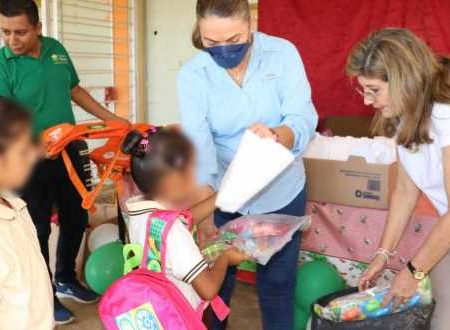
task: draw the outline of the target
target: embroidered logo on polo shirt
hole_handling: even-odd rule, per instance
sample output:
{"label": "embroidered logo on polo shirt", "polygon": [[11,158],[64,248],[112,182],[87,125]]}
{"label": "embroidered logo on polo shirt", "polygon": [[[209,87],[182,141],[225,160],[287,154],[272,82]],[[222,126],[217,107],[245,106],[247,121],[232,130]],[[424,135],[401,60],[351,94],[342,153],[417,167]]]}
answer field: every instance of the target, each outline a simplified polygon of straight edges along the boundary
{"label": "embroidered logo on polo shirt", "polygon": [[264,79],[269,80],[274,80],[278,78],[278,75],[274,73],[267,73],[264,75]]}
{"label": "embroidered logo on polo shirt", "polygon": [[68,57],[66,55],[62,54],[54,54],[50,56],[54,64],[68,64]]}

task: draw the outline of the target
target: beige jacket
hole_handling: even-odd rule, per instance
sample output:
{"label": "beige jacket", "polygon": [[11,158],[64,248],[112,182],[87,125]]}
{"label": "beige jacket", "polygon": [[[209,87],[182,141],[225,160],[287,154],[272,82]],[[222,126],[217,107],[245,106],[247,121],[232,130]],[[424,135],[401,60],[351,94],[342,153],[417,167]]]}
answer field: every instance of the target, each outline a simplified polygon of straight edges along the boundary
{"label": "beige jacket", "polygon": [[53,296],[49,274],[44,259],[41,254],[36,231],[24,201],[10,194],[3,194],[3,198],[8,201],[12,208],[0,204],[0,330],[46,330],[53,329],[54,325]]}

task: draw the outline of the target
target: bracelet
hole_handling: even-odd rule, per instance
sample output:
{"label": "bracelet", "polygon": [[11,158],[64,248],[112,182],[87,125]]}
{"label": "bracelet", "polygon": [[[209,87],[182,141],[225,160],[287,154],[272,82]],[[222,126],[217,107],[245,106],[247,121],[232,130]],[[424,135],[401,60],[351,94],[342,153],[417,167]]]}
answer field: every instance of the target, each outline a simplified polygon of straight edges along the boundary
{"label": "bracelet", "polygon": [[381,256],[385,257],[385,263],[388,264],[389,264],[389,262],[390,258],[394,257],[397,253],[396,251],[392,252],[388,250],[383,248],[379,248],[375,253],[373,257],[372,258],[373,261],[376,257],[381,255]]}

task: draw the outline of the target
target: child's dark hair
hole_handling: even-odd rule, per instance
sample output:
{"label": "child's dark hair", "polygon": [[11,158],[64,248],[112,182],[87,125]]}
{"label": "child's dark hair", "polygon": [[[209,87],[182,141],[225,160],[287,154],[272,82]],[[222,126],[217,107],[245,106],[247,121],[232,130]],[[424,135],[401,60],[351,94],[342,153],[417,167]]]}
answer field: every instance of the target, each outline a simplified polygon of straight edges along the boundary
{"label": "child's dark hair", "polygon": [[37,5],[34,0],[0,0],[0,14],[6,17],[14,17],[19,16],[25,14],[27,17],[31,25],[36,26],[39,22],[39,13]]}
{"label": "child's dark hair", "polygon": [[147,198],[153,198],[159,183],[162,178],[173,171],[180,171],[185,170],[192,157],[193,147],[188,138],[176,129],[168,128],[154,128],[144,134],[134,131],[130,132],[125,139],[122,148],[122,152],[132,155],[131,162],[131,173],[134,181],[141,192],[145,194]]}
{"label": "child's dark hair", "polygon": [[31,124],[31,119],[30,115],[22,106],[15,102],[6,98],[0,96],[0,154],[4,153],[10,144],[28,129],[30,128]]}

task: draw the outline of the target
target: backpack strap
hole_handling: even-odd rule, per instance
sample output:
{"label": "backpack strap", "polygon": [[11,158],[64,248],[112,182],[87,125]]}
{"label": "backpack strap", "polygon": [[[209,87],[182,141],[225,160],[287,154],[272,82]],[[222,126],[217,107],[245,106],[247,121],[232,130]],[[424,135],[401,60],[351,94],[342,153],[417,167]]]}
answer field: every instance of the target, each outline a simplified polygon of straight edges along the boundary
{"label": "backpack strap", "polygon": [[[191,232],[193,225],[193,219],[191,213],[188,211],[171,211],[159,210],[150,213],[147,222],[146,237],[144,245],[144,255],[141,264],[141,268],[150,269],[157,272],[164,272],[166,267],[166,253],[167,249],[166,245],[168,233],[177,219],[181,218],[184,223]],[[153,258],[149,261],[149,256],[151,252],[153,254]],[[157,264],[159,261],[159,268]]]}
{"label": "backpack strap", "polygon": [[[159,251],[159,255],[160,269],[155,271],[165,272],[166,262],[166,248],[167,236],[175,221],[180,218],[189,231],[193,232],[193,219],[192,214],[188,211],[155,211],[150,214],[147,221],[146,238],[144,246],[144,255],[141,264],[141,268],[151,268],[157,266],[148,262],[149,254],[157,250]],[[222,321],[230,314],[230,309],[218,295],[210,303],[212,309],[220,321]],[[197,313],[201,319],[204,311],[208,304],[208,302],[202,302],[198,308]]]}
{"label": "backpack strap", "polygon": [[144,252],[142,246],[139,244],[126,244],[123,248],[123,256],[125,261],[124,264],[124,275],[128,274],[136,268],[140,266],[143,256]]}
{"label": "backpack strap", "polygon": [[199,318],[201,319],[203,315],[205,310],[208,306],[209,303],[210,305],[212,310],[216,316],[220,321],[224,321],[228,316],[230,313],[230,309],[225,303],[220,296],[217,295],[215,298],[208,303],[207,301],[202,301],[202,302],[198,307],[196,312]]}
{"label": "backpack strap", "polygon": [[220,296],[216,296],[210,303],[212,309],[216,315],[219,320],[221,321],[225,320],[228,316],[230,312],[230,309],[225,303]]}

